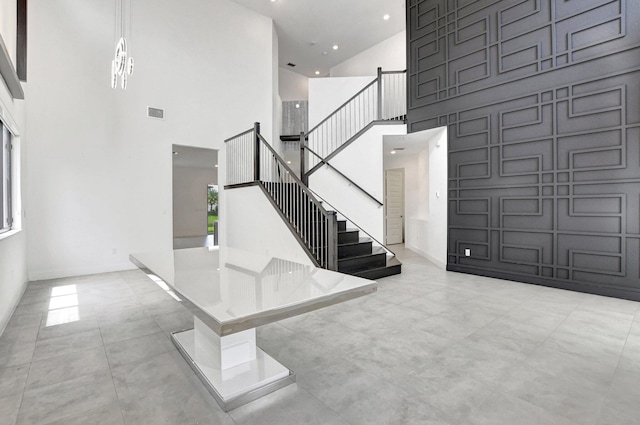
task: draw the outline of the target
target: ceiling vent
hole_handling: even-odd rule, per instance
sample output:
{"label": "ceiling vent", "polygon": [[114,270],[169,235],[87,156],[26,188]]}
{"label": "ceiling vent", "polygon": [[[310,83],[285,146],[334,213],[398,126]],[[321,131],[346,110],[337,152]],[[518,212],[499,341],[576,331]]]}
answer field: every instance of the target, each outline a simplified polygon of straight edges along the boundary
{"label": "ceiling vent", "polygon": [[294,67],[297,65],[295,64],[290,62],[286,65],[290,67]]}

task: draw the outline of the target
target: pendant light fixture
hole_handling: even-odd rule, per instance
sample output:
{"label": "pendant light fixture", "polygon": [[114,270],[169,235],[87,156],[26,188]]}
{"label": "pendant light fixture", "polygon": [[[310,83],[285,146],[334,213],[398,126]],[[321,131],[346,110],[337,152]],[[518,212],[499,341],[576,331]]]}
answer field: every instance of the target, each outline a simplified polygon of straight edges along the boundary
{"label": "pendant light fixture", "polygon": [[111,65],[111,86],[115,89],[119,85],[124,90],[127,86],[127,78],[133,73],[134,63],[133,57],[130,56],[126,36],[130,37],[131,27],[131,0],[115,0],[114,38],[115,42],[115,55]]}

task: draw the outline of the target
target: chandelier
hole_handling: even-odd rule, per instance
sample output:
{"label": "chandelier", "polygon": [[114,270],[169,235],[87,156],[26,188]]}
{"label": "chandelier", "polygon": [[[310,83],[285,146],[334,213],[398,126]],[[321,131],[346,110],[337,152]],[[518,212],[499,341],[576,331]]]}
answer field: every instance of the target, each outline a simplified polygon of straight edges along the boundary
{"label": "chandelier", "polygon": [[[133,73],[134,63],[133,57],[129,55],[128,45],[125,32],[125,28],[129,36],[131,31],[131,0],[115,0],[114,38],[116,41],[114,58],[111,64],[111,85],[114,89],[118,87],[120,80],[120,87],[124,90],[127,86],[127,78]],[[126,9],[128,4],[128,14]]]}

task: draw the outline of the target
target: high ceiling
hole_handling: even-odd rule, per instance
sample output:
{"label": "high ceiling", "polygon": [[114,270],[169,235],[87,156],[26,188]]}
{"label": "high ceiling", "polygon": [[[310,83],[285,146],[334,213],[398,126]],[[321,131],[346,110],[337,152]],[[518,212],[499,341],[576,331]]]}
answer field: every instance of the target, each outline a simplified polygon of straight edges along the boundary
{"label": "high ceiling", "polygon": [[[279,38],[279,65],[307,76],[328,76],[330,68],[346,60],[405,29],[405,0],[233,0],[242,5],[274,20]],[[288,63],[296,64],[295,68],[287,67]],[[382,19],[385,14],[390,15],[388,20]],[[337,50],[332,49],[334,45],[338,46]],[[320,75],[314,73],[320,70]]]}

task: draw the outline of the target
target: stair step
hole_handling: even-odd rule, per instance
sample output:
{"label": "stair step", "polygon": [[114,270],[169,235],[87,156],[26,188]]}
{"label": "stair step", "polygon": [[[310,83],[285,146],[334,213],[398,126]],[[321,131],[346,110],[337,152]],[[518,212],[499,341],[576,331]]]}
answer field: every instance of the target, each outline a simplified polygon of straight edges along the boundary
{"label": "stair step", "polygon": [[401,274],[401,270],[402,264],[395,256],[388,261],[384,267],[371,268],[371,269],[359,271],[352,273],[355,276],[373,280],[395,275]]}
{"label": "stair step", "polygon": [[373,268],[385,267],[387,262],[386,257],[386,253],[381,253],[364,255],[346,258],[338,260],[338,271],[345,273],[353,273],[366,270]]}
{"label": "stair step", "polygon": [[340,244],[338,246],[338,259],[340,259],[369,254],[372,254],[372,241],[364,241],[366,242],[358,241],[360,242]]}
{"label": "stair step", "polygon": [[[347,228],[347,220],[337,220],[338,252],[338,271],[344,273],[368,279],[377,279],[401,273],[401,263],[394,257],[388,259],[387,252],[380,247],[373,247],[372,239],[361,237],[358,229]],[[295,228],[302,228],[316,234],[313,245],[319,249],[326,244],[326,236],[321,234],[325,224],[322,214],[319,210],[313,214],[311,205],[301,210],[298,204],[300,198],[295,196],[297,190],[294,183],[270,182],[262,182],[283,214],[294,217],[290,220]]]}
{"label": "stair step", "polygon": [[343,231],[338,231],[338,244],[353,243],[355,243],[359,241],[359,231],[355,230],[347,230]]}

